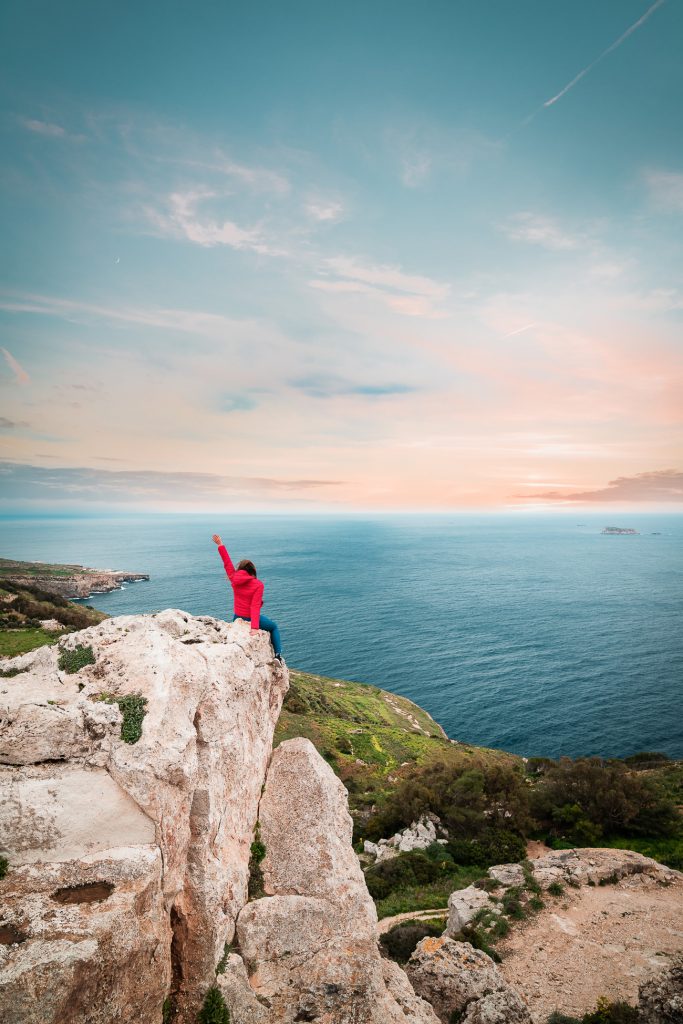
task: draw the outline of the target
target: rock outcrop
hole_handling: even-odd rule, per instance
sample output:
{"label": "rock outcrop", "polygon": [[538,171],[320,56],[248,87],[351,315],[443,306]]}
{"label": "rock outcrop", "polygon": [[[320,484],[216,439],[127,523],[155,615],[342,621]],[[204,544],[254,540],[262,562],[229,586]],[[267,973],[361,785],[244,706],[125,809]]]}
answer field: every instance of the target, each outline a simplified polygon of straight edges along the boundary
{"label": "rock outcrop", "polygon": [[504,979],[489,956],[465,942],[458,942],[445,935],[438,938],[424,938],[417,946],[406,967],[406,972],[415,991],[432,1005],[441,1021],[447,1024],[457,1015],[461,1024],[531,1024],[531,1017],[525,1003],[519,995]]}
{"label": "rock outcrop", "polygon": [[[377,948],[375,909],[351,844],[352,826],[344,787],[307,738],[283,742],[274,752],[259,810],[260,833],[266,852],[262,865],[264,897],[248,904],[238,916],[237,931],[240,952],[248,971],[251,989],[269,1012],[268,1022],[314,1021],[323,1024],[437,1024],[432,1009],[414,994],[402,969],[382,961]],[[224,975],[220,980],[221,988],[233,987]],[[225,1001],[236,1006],[239,996],[230,995]]]}
{"label": "rock outcrop", "polygon": [[446,932],[448,936],[455,937],[467,925],[471,923],[481,910],[488,910],[495,913],[499,912],[498,905],[494,902],[486,891],[473,885],[471,885],[463,889],[455,891],[449,896],[448,905],[448,920]]}
{"label": "rock outcrop", "polygon": [[373,856],[379,862],[396,857],[401,853],[425,849],[434,843],[446,844],[445,830],[440,826],[438,816],[429,814],[422,817],[420,819],[388,839],[381,839],[376,843],[366,840],[364,844],[364,853]]}
{"label": "rock outcrop", "polygon": [[641,1024],[679,1024],[683,1019],[683,953],[672,958],[672,962],[651,979],[640,986],[638,1006]]}
{"label": "rock outcrop", "polygon": [[[250,848],[275,725],[287,685],[287,672],[274,662],[266,635],[251,636],[247,622],[226,623],[170,610],[155,615],[114,618],[7,663],[18,674],[0,681],[0,785],[2,789],[0,832],[10,871],[0,885],[0,1019],[19,1024],[149,1024],[160,1024],[162,1003],[170,994],[180,1022],[193,1020],[247,896]],[[122,718],[131,712],[144,715],[140,739],[132,743],[121,740]],[[75,672],[72,652],[76,651],[85,665]],[[123,697],[143,697],[130,709]]]}

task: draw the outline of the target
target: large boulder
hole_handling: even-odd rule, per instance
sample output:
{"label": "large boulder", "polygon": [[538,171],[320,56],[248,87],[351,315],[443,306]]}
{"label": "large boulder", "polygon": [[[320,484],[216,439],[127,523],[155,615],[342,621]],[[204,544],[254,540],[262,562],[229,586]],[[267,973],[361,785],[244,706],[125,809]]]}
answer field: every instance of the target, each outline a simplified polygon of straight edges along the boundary
{"label": "large boulder", "polygon": [[632,874],[644,874],[664,882],[680,878],[680,872],[667,868],[653,859],[632,851],[606,848],[576,848],[568,850],[557,851],[531,861],[534,877],[542,888],[546,888],[554,882],[576,886],[584,884],[596,885],[619,880]]}
{"label": "large boulder", "polygon": [[683,1019],[683,953],[672,957],[672,962],[652,978],[639,987],[639,1010],[641,1024],[679,1024]]}
{"label": "large boulder", "polygon": [[[19,1024],[160,1024],[162,1004],[170,992],[180,1024],[194,1020],[226,941],[232,938],[238,913],[247,901],[249,853],[274,730],[287,684],[287,672],[274,660],[265,634],[251,635],[247,622],[226,623],[171,610],[156,614],[113,618],[7,663],[19,672],[0,681],[0,836],[11,867],[0,885],[0,1019]],[[124,711],[116,700],[138,694],[147,701],[138,741],[125,743],[121,734]],[[69,674],[64,655],[78,647],[90,663]]]}
{"label": "large boulder", "polygon": [[270,1008],[270,1021],[284,1024],[307,1020],[327,1024],[434,1024],[434,1012],[411,993],[409,983],[390,969],[391,983],[387,987],[376,937],[377,915],[352,845],[352,821],[348,811],[346,790],[307,739],[292,739],[280,745],[274,752],[259,810],[260,833],[266,852],[261,865],[266,896],[248,904],[238,916],[237,931],[240,952],[248,971],[250,985],[260,1002]]}
{"label": "large boulder", "polygon": [[445,935],[438,938],[426,937],[417,946],[406,966],[406,972],[415,992],[432,1005],[441,1021],[447,1024],[457,1015],[469,1024],[531,1024],[531,1016],[525,1003],[519,995],[505,980],[490,957],[482,951],[474,949],[469,943],[456,941]]}
{"label": "large boulder", "polygon": [[454,891],[449,897],[448,904],[448,919],[446,932],[449,937],[454,937],[483,910],[488,910],[494,913],[499,913],[499,906],[490,897],[486,890],[471,885],[463,889]]}

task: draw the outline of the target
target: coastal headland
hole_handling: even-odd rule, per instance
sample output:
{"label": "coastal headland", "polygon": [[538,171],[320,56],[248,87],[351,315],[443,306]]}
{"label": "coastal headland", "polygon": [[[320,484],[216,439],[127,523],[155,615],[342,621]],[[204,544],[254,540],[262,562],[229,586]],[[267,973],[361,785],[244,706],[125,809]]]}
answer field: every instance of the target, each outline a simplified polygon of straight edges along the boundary
{"label": "coastal headland", "polygon": [[75,564],[50,564],[38,562],[17,561],[3,558],[0,562],[0,586],[10,583],[18,587],[32,586],[68,599],[85,599],[96,593],[109,592],[120,588],[124,583],[150,580],[148,574],[106,569],[94,569]]}

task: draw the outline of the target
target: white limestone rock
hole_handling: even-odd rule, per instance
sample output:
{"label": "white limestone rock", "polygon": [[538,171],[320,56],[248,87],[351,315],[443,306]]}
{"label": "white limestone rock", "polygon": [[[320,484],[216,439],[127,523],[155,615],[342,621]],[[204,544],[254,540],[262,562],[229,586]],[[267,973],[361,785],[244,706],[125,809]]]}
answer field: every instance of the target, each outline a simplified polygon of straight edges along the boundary
{"label": "white limestone rock", "polygon": [[448,902],[449,913],[446,934],[452,938],[462,931],[463,927],[471,922],[481,910],[486,909],[495,913],[499,912],[498,905],[492,901],[488,893],[484,890],[471,885],[466,888],[451,893]]}
{"label": "white limestone rock", "polygon": [[292,739],[280,745],[273,754],[259,811],[261,838],[267,851],[261,866],[266,896],[247,905],[237,919],[238,942],[254,993],[270,1006],[271,1020],[282,1024],[311,1019],[323,1024],[433,1024],[433,1014],[417,1000],[411,1003],[404,984],[399,1002],[386,986],[376,935],[376,911],[365,884],[363,873],[352,847],[352,821],[348,811],[346,790],[307,739]]}
{"label": "white limestone rock", "polygon": [[420,819],[388,839],[380,839],[377,844],[366,841],[364,845],[364,852],[375,856],[377,862],[391,859],[402,853],[425,849],[435,843],[446,845],[445,831],[439,824],[439,820],[436,815],[430,814],[422,816]]}
{"label": "white limestone rock", "polygon": [[[248,622],[227,623],[169,610],[153,615],[119,617],[62,638],[57,645],[30,653],[7,663],[23,671],[7,680],[0,698],[0,806],[4,806],[2,853],[10,860],[10,871],[0,886],[2,908],[11,907],[11,926],[24,930],[22,943],[0,947],[0,1020],[11,1006],[13,1024],[82,1024],[81,1002],[91,990],[122,993],[96,999],[88,1011],[89,1024],[158,1024],[164,998],[172,985],[178,1012],[174,1024],[192,1023],[247,895],[249,852],[275,724],[288,683],[286,670],[273,660],[268,636],[251,633]],[[148,700],[140,739],[132,745],[122,741],[120,707],[97,698],[104,694],[119,696],[139,694]],[[105,899],[56,911],[53,897],[57,889],[95,882],[115,886]],[[95,662],[70,675],[58,667],[61,648],[91,647]],[[41,970],[51,981],[44,1005],[36,1004],[31,985],[40,985]]]}
{"label": "white limestone rock", "polygon": [[503,887],[519,886],[523,886],[525,883],[524,873],[521,865],[517,863],[495,865],[488,869],[488,876],[501,883]]}

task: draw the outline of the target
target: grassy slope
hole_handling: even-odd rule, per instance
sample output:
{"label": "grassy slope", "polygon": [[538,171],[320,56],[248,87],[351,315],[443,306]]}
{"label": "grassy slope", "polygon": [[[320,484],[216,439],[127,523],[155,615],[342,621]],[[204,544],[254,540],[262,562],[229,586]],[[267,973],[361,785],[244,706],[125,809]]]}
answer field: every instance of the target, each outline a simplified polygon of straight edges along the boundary
{"label": "grassy slope", "polygon": [[[61,634],[98,623],[108,617],[103,613],[83,605],[73,603],[57,597],[52,600],[50,595],[45,595],[38,598],[23,588],[5,581],[0,590],[0,614],[10,614],[19,620],[19,628],[10,628],[0,625],[0,656],[12,657],[25,653],[38,647],[55,643]],[[52,632],[30,624],[33,620],[50,619],[61,619],[65,610],[78,620],[79,625],[65,625],[61,632]],[[30,616],[16,610],[12,598],[19,596],[30,602],[31,612]]]}
{"label": "grassy slope", "polygon": [[0,558],[0,580],[14,576],[37,577],[67,577],[77,573],[82,573],[86,570],[80,565],[58,564],[51,564],[35,562],[29,562]]}
{"label": "grassy slope", "polygon": [[350,808],[355,819],[362,818],[363,811],[382,799],[401,775],[415,765],[439,761],[470,766],[498,761],[518,762],[519,758],[509,753],[448,741],[435,721],[422,709],[405,698],[393,695],[371,685],[332,679],[290,670],[290,688],[275,732],[275,745],[296,735],[309,738],[338,774],[349,790]]}

